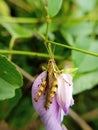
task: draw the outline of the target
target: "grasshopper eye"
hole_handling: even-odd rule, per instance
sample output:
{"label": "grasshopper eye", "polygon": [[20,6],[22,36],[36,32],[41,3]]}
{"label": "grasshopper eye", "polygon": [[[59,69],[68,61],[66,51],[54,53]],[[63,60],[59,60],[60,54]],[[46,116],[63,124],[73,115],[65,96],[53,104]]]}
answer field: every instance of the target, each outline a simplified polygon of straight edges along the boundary
{"label": "grasshopper eye", "polygon": [[50,65],[51,63],[55,63],[55,60],[54,59],[50,59],[49,61]]}
{"label": "grasshopper eye", "polygon": [[49,62],[51,65],[52,61],[52,60],[50,60]]}

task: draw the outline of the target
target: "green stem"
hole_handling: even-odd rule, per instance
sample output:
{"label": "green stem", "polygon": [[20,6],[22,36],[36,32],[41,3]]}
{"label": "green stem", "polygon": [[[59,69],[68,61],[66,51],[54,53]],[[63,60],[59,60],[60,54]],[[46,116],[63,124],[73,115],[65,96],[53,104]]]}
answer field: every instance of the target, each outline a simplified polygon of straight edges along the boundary
{"label": "green stem", "polygon": [[51,43],[48,43],[48,47],[50,58],[54,59],[54,55],[51,47]]}
{"label": "green stem", "polygon": [[48,40],[48,42],[52,43],[52,44],[60,46],[66,48],[77,51],[79,51],[79,52],[87,54],[98,57],[98,53],[96,53],[84,50],[74,47],[66,45],[59,43],[51,41]]}
{"label": "green stem", "polygon": [[47,42],[48,36],[48,31],[49,25],[47,21],[46,31],[45,40],[44,38],[45,42],[44,43],[46,48],[49,54],[48,44]]}
{"label": "green stem", "polygon": [[[16,37],[12,37],[9,44],[9,51],[13,50],[14,45],[15,43]],[[12,58],[12,54],[8,54],[10,55],[8,57],[10,61]]]}
{"label": "green stem", "polygon": [[[82,53],[88,54],[94,56],[98,57],[98,53],[96,53],[88,51],[74,47],[63,44],[55,42],[48,40],[47,41],[47,42],[52,43],[52,44],[60,46],[66,48],[73,50],[78,51]],[[40,37],[44,40],[45,40],[45,37],[41,34],[38,33]]]}
{"label": "green stem", "polygon": [[49,24],[47,21],[46,32],[46,36],[45,37],[47,43],[48,36]]}
{"label": "green stem", "polygon": [[[87,21],[95,22],[98,21],[98,15],[97,15],[97,12],[98,12],[98,6],[94,10],[88,13],[87,15],[78,18],[75,18],[75,17],[67,17],[67,18],[64,18],[62,19],[62,17],[61,18],[55,18],[55,19],[53,19],[53,22],[58,23],[59,22],[59,19],[61,19],[62,23],[65,23],[63,24],[63,27],[71,27],[71,26],[74,26],[78,24]],[[67,19],[67,20],[66,20]],[[66,21],[66,22],[65,22]]]}
{"label": "green stem", "polygon": [[45,44],[47,49],[50,56],[50,58],[54,58],[54,55],[52,50],[51,43],[47,42],[48,41],[48,37],[49,25],[51,21],[51,20],[47,14],[46,20],[47,22],[46,33],[45,37],[44,41],[45,39]]}
{"label": "green stem", "polygon": [[[0,50],[0,53],[3,54],[9,54],[22,55],[30,56],[41,57],[49,58],[49,55],[45,53],[39,53],[26,51],[12,50]],[[55,56],[56,59],[64,59],[60,56]]]}
{"label": "green stem", "polygon": [[18,17],[20,18],[12,17],[6,17],[2,16],[4,17],[0,17],[1,22],[5,22],[16,23],[30,23],[28,24],[32,23],[30,24],[34,23],[38,23],[39,21],[39,19],[33,18],[28,18]]}

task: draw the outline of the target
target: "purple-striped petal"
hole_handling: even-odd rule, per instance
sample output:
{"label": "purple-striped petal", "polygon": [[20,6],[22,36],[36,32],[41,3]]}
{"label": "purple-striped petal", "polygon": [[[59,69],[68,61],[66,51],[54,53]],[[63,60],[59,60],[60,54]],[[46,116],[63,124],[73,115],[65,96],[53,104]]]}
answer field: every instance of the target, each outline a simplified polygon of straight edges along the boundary
{"label": "purple-striped petal", "polygon": [[35,103],[34,98],[39,89],[39,87],[38,87],[41,83],[43,78],[46,76],[46,72],[42,72],[36,79],[34,82],[33,86],[32,87],[32,99],[34,107],[38,114],[40,115],[43,122],[45,124],[46,130],[66,130],[64,126],[61,126],[61,122],[63,118],[64,113],[63,113],[61,108],[59,106],[57,102],[56,95],[53,100],[53,101],[48,110],[47,110],[44,108],[45,96],[43,93],[42,95],[39,99],[37,103],[36,101]]}
{"label": "purple-striped petal", "polygon": [[57,101],[60,107],[62,108],[66,115],[67,113],[68,115],[68,111],[69,107],[73,105],[74,103],[74,101],[72,97],[73,88],[72,79],[71,75],[67,74],[61,74],[58,78],[58,86],[57,97]]}

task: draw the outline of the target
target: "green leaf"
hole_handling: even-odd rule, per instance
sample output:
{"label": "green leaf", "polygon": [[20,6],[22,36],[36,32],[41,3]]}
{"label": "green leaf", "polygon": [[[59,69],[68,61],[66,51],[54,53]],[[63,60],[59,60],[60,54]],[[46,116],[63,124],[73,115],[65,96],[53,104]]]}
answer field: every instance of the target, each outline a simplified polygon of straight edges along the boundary
{"label": "green leaf", "polygon": [[9,16],[10,14],[10,10],[7,4],[4,0],[0,0],[0,15],[5,16]]}
{"label": "green leaf", "polygon": [[45,130],[45,126],[43,125],[41,125],[39,129],[40,130]]}
{"label": "green leaf", "polygon": [[74,84],[74,90],[73,94],[77,94],[85,90],[91,89],[92,88],[96,85],[98,84],[98,69],[97,71],[89,73],[83,74],[79,76],[78,75],[78,74],[75,76],[79,78],[75,79]]}
{"label": "green leaf", "polygon": [[12,125],[10,126],[13,126],[17,128],[19,128],[23,126],[24,126],[24,123],[26,125],[29,121],[30,123],[31,118],[32,119],[35,112],[35,110],[34,110],[32,105],[31,100],[29,97],[25,97],[21,100],[20,104],[15,108],[17,109],[14,109],[14,114],[12,111],[11,116],[11,117],[8,122]]}
{"label": "green leaf", "polygon": [[5,27],[12,36],[18,38],[27,38],[32,37],[33,33],[32,31],[24,27],[14,23],[13,25],[13,23],[9,23],[1,22],[2,26]]}
{"label": "green leaf", "polygon": [[0,100],[3,100],[9,98],[13,98],[11,97],[15,96],[15,89],[16,89],[22,86],[23,82],[22,75],[17,71],[15,66],[14,65],[14,64],[9,61],[8,61],[6,57],[0,55]]}
{"label": "green leaf", "polygon": [[[69,33],[69,34],[77,37],[78,36],[83,36],[88,35],[92,33],[94,24],[89,22],[84,22],[82,23],[74,25],[76,26],[68,27],[63,28],[65,27],[62,28],[63,32],[64,32],[65,29],[65,32]],[[73,24],[73,23],[72,22],[72,24]],[[66,24],[65,23],[65,25],[66,25]]]}
{"label": "green leaf", "polygon": [[73,46],[74,42],[74,40],[72,34],[70,34],[70,33],[65,30],[67,29],[62,29],[61,31],[62,35],[66,41],[67,41],[69,45]]}
{"label": "green leaf", "polygon": [[62,3],[62,0],[48,0],[48,13],[50,17],[54,17],[59,11],[61,7]]}
{"label": "green leaf", "polygon": [[[0,120],[2,120],[8,117],[12,109],[16,106],[18,102],[21,97],[22,93],[21,95],[21,90],[19,89],[18,90],[17,89],[15,93],[15,97],[13,97],[13,98],[2,101],[0,101]],[[5,115],[5,113],[6,113],[6,114]]]}
{"label": "green leaf", "polygon": [[[72,51],[72,54],[73,62],[75,66],[76,67],[77,67],[79,72],[83,73],[84,72],[94,71],[94,70],[98,69],[98,57],[96,57],[85,54],[75,51]],[[82,37],[78,39],[77,40],[75,44],[75,47],[79,48],[93,52],[98,53],[98,41],[96,40],[94,41],[88,37]]]}
{"label": "green leaf", "polygon": [[97,0],[76,0],[76,1],[78,5],[79,7],[80,5],[80,8],[84,11],[90,11],[94,9],[96,5]]}

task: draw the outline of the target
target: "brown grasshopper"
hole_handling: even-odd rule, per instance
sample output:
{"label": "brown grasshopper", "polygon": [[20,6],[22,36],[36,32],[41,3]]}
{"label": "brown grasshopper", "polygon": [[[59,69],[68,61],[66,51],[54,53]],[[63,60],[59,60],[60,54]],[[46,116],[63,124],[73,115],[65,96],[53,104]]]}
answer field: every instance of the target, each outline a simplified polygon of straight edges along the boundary
{"label": "brown grasshopper", "polygon": [[57,90],[58,84],[57,78],[57,74],[55,68],[55,60],[54,59],[50,59],[48,63],[48,65],[46,79],[44,79],[39,87],[39,90],[36,95],[34,99],[36,102],[37,102],[41,95],[45,92],[45,99],[46,97],[44,107],[47,109],[45,110],[49,109],[50,105],[51,104]]}

